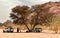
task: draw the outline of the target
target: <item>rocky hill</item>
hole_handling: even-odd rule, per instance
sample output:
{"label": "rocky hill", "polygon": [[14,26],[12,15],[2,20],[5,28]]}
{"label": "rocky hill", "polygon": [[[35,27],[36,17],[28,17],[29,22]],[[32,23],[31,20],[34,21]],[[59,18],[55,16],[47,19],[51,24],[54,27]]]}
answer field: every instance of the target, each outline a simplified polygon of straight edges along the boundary
{"label": "rocky hill", "polygon": [[44,7],[42,8],[47,9],[45,8],[49,9],[45,11],[48,11],[50,13],[55,13],[55,16],[60,16],[60,2],[49,2],[41,5]]}

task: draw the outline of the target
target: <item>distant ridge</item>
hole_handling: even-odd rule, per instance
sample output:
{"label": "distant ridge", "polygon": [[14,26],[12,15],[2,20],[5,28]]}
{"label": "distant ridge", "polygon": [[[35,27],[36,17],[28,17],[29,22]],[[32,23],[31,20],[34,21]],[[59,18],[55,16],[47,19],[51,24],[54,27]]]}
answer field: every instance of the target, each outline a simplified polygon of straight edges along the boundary
{"label": "distant ridge", "polygon": [[2,24],[4,23],[0,23],[0,26],[4,25]]}

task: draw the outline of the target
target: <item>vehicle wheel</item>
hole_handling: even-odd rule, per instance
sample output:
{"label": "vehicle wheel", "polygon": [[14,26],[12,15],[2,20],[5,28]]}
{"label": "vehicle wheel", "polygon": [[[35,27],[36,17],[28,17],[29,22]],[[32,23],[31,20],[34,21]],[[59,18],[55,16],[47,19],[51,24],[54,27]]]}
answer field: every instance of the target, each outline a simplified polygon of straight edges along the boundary
{"label": "vehicle wheel", "polygon": [[42,29],[40,29],[40,32],[42,32]]}
{"label": "vehicle wheel", "polygon": [[30,31],[25,31],[28,32]]}
{"label": "vehicle wheel", "polygon": [[3,32],[5,32],[4,30]]}
{"label": "vehicle wheel", "polygon": [[12,30],[11,32],[13,32]]}

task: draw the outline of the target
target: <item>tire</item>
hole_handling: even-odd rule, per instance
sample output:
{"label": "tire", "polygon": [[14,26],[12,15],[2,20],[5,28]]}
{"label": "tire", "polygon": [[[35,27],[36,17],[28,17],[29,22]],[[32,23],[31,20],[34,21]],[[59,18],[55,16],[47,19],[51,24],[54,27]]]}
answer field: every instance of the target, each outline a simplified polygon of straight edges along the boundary
{"label": "tire", "polygon": [[11,32],[13,32],[12,30]]}
{"label": "tire", "polygon": [[28,33],[30,31],[25,31]]}
{"label": "tire", "polygon": [[42,29],[40,29],[40,32],[42,32]]}
{"label": "tire", "polygon": [[4,29],[3,32],[5,33]]}

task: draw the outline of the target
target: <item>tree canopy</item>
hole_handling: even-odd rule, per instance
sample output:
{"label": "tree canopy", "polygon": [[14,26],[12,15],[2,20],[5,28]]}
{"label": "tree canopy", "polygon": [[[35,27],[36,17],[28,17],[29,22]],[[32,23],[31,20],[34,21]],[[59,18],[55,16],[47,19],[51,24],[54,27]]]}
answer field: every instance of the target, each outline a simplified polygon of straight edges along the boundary
{"label": "tree canopy", "polygon": [[50,24],[48,23],[52,21],[54,13],[49,13],[49,9],[50,7],[45,8],[45,6],[43,5],[35,5],[31,7],[25,6],[17,6],[13,8],[12,7],[12,12],[10,14],[11,19],[12,17],[13,23],[23,25],[23,24],[26,25],[27,29],[30,30],[28,27],[27,23],[28,25],[28,23],[32,25],[31,26],[33,25],[33,29],[32,27],[33,30],[35,26],[39,24],[41,25],[45,25],[48,24],[46,25]]}

